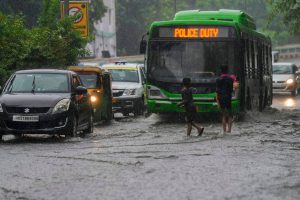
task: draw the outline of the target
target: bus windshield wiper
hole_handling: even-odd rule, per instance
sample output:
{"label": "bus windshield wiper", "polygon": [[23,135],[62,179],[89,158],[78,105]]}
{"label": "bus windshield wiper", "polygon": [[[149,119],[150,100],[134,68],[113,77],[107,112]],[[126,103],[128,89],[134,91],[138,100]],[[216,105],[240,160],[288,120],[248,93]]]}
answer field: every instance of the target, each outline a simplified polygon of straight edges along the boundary
{"label": "bus windshield wiper", "polygon": [[32,88],[31,92],[34,93],[35,91],[35,76],[33,77]]}

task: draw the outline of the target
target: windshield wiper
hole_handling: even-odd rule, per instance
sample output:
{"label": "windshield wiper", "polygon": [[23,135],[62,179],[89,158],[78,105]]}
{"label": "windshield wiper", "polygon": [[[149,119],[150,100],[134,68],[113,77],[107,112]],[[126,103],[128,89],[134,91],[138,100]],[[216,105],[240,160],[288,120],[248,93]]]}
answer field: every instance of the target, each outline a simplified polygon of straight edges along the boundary
{"label": "windshield wiper", "polygon": [[34,93],[35,91],[35,76],[33,77],[32,88],[31,92]]}

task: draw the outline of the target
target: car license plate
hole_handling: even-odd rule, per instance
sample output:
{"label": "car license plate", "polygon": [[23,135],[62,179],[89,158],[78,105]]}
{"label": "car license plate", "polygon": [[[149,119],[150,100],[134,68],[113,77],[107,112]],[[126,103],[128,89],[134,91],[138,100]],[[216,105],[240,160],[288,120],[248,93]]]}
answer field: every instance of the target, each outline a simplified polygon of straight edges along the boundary
{"label": "car license plate", "polygon": [[39,120],[39,116],[27,116],[17,115],[13,115],[13,121],[26,122],[38,122]]}

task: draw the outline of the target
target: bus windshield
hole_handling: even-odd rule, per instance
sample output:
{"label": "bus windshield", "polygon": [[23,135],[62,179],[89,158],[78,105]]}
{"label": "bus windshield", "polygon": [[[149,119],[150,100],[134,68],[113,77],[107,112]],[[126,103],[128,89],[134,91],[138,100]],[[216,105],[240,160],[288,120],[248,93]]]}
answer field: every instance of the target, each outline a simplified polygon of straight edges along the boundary
{"label": "bus windshield", "polygon": [[238,43],[235,41],[153,41],[150,47],[150,51],[148,73],[149,78],[156,81],[177,83],[181,82],[184,77],[190,77],[193,83],[204,82],[215,82],[216,77],[220,75],[220,66],[226,63],[229,67],[229,73],[236,74],[238,67],[239,69]]}

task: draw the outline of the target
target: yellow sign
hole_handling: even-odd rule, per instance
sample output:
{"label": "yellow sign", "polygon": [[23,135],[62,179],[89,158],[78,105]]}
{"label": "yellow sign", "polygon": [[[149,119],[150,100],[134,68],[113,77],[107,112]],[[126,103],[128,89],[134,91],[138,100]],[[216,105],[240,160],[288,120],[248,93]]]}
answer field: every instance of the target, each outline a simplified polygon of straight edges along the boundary
{"label": "yellow sign", "polygon": [[[88,1],[70,1],[69,4],[69,16],[75,17],[74,22],[74,29],[78,30],[82,36],[83,37],[88,37],[89,33],[88,24]],[[64,16],[64,4],[62,0],[61,5],[61,15]]]}
{"label": "yellow sign", "polygon": [[174,37],[177,38],[217,38],[219,35],[219,29],[217,28],[175,28],[174,31]]}

